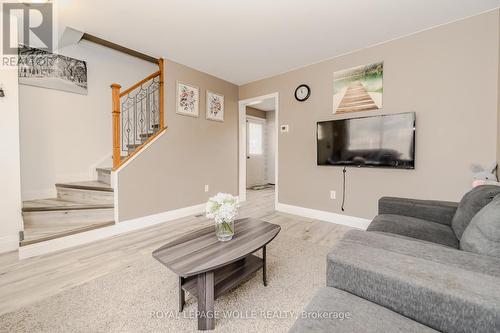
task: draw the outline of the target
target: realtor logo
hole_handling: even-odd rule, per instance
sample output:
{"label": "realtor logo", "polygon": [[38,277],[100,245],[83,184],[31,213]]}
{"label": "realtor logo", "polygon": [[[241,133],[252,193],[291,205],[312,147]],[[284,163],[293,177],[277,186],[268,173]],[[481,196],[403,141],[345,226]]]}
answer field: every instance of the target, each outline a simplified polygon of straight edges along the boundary
{"label": "realtor logo", "polygon": [[2,9],[3,16],[2,23],[3,55],[17,55],[17,50],[18,44],[22,44],[30,46],[34,46],[39,49],[51,52],[53,48],[53,4],[49,2],[45,3],[36,3],[2,2]]}

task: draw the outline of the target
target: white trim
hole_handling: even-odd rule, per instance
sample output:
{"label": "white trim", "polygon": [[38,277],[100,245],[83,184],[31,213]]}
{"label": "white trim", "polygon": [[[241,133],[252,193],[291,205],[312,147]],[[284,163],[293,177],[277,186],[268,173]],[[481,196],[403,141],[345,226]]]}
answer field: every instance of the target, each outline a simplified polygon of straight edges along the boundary
{"label": "white trim", "polygon": [[279,152],[278,148],[279,146],[279,92],[265,95],[239,101],[239,124],[238,122],[239,130],[239,157],[238,161],[239,175],[239,198],[241,202],[246,201],[246,158],[247,154],[246,139],[246,106],[256,102],[271,98],[274,98],[275,102],[275,138],[274,142],[275,148],[275,207],[277,207],[279,200],[278,194],[279,180],[278,174],[279,166],[279,158],[278,160]]}
{"label": "white trim", "polygon": [[1,237],[0,238],[0,253],[4,253],[14,251],[18,249],[19,245],[19,235],[15,234],[11,235],[9,235]]}
{"label": "white trim", "polygon": [[369,224],[370,224],[370,220],[346,215],[338,214],[330,212],[318,210],[297,206],[280,203],[278,203],[275,209],[278,211],[290,214],[324,221],[356,228],[366,230]]}
{"label": "white trim", "polygon": [[19,258],[23,259],[61,250],[68,248],[93,242],[124,233],[145,228],[203,212],[205,208],[205,204],[198,205],[182,208],[121,222],[111,226],[80,233],[47,241],[19,247]]}

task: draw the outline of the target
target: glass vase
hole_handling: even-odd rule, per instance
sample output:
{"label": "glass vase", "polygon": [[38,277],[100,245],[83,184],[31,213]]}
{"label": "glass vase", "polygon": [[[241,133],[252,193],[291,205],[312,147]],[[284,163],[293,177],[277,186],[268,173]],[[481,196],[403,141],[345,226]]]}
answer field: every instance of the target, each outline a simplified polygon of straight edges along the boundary
{"label": "glass vase", "polygon": [[223,220],[215,223],[215,228],[217,237],[219,241],[228,241],[232,239],[234,235],[234,219],[229,221]]}

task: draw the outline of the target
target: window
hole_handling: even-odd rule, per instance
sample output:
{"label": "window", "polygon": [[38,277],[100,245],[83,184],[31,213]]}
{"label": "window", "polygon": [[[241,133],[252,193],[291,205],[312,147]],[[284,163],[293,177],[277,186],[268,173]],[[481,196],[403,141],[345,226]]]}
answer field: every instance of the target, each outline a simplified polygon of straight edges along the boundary
{"label": "window", "polygon": [[254,155],[262,155],[263,153],[263,128],[262,124],[257,123],[249,122],[248,132],[249,138],[249,154]]}

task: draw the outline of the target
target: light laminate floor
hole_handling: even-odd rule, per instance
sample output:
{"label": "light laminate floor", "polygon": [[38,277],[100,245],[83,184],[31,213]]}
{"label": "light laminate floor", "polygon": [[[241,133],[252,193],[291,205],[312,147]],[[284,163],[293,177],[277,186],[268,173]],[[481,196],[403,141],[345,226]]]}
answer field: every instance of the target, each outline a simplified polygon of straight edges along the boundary
{"label": "light laminate floor", "polygon": [[[134,262],[143,260],[145,256],[151,256],[151,252],[174,237],[212,223],[203,216],[191,216],[146,229],[117,236],[108,239],[43,256],[21,260],[17,259],[17,252],[0,255],[0,315],[14,310],[97,278],[128,267]],[[330,246],[351,228],[335,224],[299,217],[274,211],[274,189],[265,189],[257,191],[248,191],[247,202],[243,203],[239,213],[239,217],[253,217],[281,225],[281,233],[320,245]]]}

